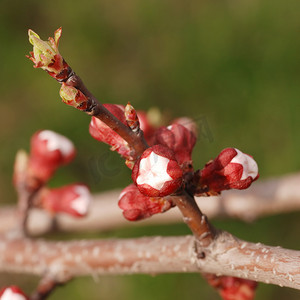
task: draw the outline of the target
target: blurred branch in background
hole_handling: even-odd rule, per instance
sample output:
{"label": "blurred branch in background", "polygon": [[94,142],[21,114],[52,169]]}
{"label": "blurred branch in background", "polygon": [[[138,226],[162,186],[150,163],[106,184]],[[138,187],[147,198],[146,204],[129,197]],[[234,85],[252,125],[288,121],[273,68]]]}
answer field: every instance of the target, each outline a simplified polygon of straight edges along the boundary
{"label": "blurred branch in background", "polygon": [[[237,218],[249,222],[261,217],[269,215],[296,211],[300,211],[300,192],[299,188],[300,174],[296,173],[272,179],[257,182],[247,190],[243,191],[234,190],[223,192],[221,196],[201,197],[196,198],[199,206],[209,218]],[[44,234],[53,229],[66,232],[83,231],[105,231],[133,225],[124,219],[117,205],[118,200],[121,190],[114,190],[94,195],[94,201],[92,201],[90,212],[87,217],[79,220],[66,215],[57,215],[54,220],[51,215],[43,210],[33,209],[29,216],[28,225],[28,229],[31,234],[35,236]],[[0,232],[4,233],[12,229],[17,226],[17,208],[8,206],[0,208]],[[149,219],[134,224],[143,226],[157,224],[169,224],[180,222],[182,217],[178,210],[171,210],[163,214],[156,215]],[[53,220],[55,224],[53,228]]]}

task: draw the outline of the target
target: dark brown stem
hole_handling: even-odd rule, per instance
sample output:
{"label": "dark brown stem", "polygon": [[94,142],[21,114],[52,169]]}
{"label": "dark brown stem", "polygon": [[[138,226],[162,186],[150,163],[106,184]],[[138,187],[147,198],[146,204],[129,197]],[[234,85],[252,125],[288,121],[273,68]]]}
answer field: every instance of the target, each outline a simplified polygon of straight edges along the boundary
{"label": "dark brown stem", "polygon": [[209,245],[213,240],[216,235],[217,231],[209,222],[206,216],[202,213],[197,204],[194,197],[183,191],[182,195],[174,196],[172,200],[182,213],[184,222],[188,225],[194,235],[199,242],[201,246],[205,247]]}
{"label": "dark brown stem", "polygon": [[148,147],[143,135],[143,133],[140,129],[138,132],[133,132],[129,127],[125,125],[104,107],[96,98],[86,87],[80,77],[74,72],[70,68],[70,72],[68,78],[64,81],[67,85],[72,86],[76,88],[82,92],[89,100],[87,110],[86,108],[86,113],[99,119],[103,122],[122,137],[130,146],[134,151],[132,155],[134,159],[138,158]]}

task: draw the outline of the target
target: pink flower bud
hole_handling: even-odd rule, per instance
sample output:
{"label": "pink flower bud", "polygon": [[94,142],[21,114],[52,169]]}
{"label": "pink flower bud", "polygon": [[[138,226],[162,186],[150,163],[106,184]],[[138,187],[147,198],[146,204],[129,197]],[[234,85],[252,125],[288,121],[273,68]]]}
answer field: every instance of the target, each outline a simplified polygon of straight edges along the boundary
{"label": "pink flower bud", "polygon": [[68,85],[64,83],[63,82],[60,91],[60,95],[62,99],[62,101],[66,103],[68,105],[70,105],[80,110],[86,110],[87,106],[88,100],[84,94],[79,90],[74,87]]}
{"label": "pink flower bud", "polygon": [[25,295],[19,287],[15,286],[11,286],[9,287],[5,287],[1,289],[0,294],[0,300],[28,300],[27,296]]}
{"label": "pink flower bud", "polygon": [[174,124],[179,124],[183,126],[188,130],[192,132],[195,136],[196,137],[197,137],[198,131],[197,125],[194,121],[194,120],[188,117],[181,117],[179,118],[174,120],[173,123]]}
{"label": "pink flower bud", "polygon": [[212,274],[208,275],[207,273],[206,278],[211,286],[217,289],[224,300],[253,300],[255,297],[255,291],[257,287],[257,282],[251,280],[243,279],[235,277],[227,276],[217,276]]}
{"label": "pink flower bud", "polygon": [[254,159],[250,155],[242,153],[240,150],[233,148],[226,148],[219,154],[217,158],[207,164],[200,172],[200,189],[206,189],[213,192],[219,192],[223,190],[232,189],[245,189],[249,187],[253,181],[259,178],[258,167]]}
{"label": "pink flower bud", "polygon": [[236,277],[224,276],[221,281],[221,285],[220,294],[224,300],[253,300],[255,296],[255,291],[257,286],[257,282],[249,280],[237,278]]}
{"label": "pink flower bud", "polygon": [[70,162],[74,158],[75,154],[75,149],[73,144],[70,140],[63,136],[52,131],[48,130],[42,130],[44,131],[39,131],[34,134],[31,139],[31,149],[29,161],[28,168],[29,175],[35,178],[42,183],[44,183],[50,179],[57,168],[61,166]]}
{"label": "pink flower bud", "polygon": [[[89,131],[92,137],[101,142],[103,142],[112,146],[111,150],[116,151],[122,156],[126,158],[130,158],[130,148],[125,140],[113,130],[100,120],[96,117],[92,117],[89,128]],[[103,104],[105,107],[107,109],[116,117],[123,123],[127,126],[127,124],[124,113],[124,106],[119,105],[107,104]]]}
{"label": "pink flower bud", "polygon": [[59,38],[60,40],[62,29],[60,28],[54,32],[54,39],[50,37],[48,41],[44,41],[40,39],[40,38],[34,31],[30,30],[28,32],[30,42],[33,46],[33,52],[30,51],[31,57],[27,56],[35,65],[33,66],[36,68],[41,68],[45,70],[53,77],[59,80],[61,79],[65,79],[69,71],[69,67],[64,61],[58,50]]}
{"label": "pink flower bud", "polygon": [[172,206],[171,202],[163,198],[159,198],[149,197],[141,194],[137,187],[133,183],[124,189],[120,195],[118,205],[123,210],[123,214],[126,219],[130,221],[135,221],[147,218],[153,215],[153,214],[162,213],[170,209]]}
{"label": "pink flower bud", "polygon": [[53,213],[65,213],[71,215],[75,217],[83,217],[88,213],[88,209],[91,201],[91,195],[89,190],[87,186],[82,184],[72,184],[60,188],[52,189],[46,189],[42,192],[41,197],[41,204],[43,208]]}
{"label": "pink flower bud", "polygon": [[196,137],[194,133],[182,125],[176,123],[166,127],[162,127],[157,130],[155,136],[156,143],[166,146],[174,151],[176,160],[181,165],[186,162],[191,163],[191,157],[193,148],[196,142]]}
{"label": "pink flower bud", "polygon": [[144,151],[140,158],[136,162],[132,171],[132,178],[135,183],[142,194],[152,197],[161,197],[172,194],[181,186],[183,173],[175,158],[174,153],[167,147],[160,145],[155,145]]}

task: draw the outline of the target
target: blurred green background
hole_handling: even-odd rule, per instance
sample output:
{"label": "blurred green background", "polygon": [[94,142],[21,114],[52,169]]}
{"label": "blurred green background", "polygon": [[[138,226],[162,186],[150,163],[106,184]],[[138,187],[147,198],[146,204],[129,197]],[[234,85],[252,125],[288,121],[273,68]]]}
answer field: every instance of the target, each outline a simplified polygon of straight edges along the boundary
{"label": "blurred green background", "polygon": [[[20,148],[28,149],[30,136],[38,129],[51,129],[66,135],[74,141],[79,152],[74,164],[61,169],[50,183],[55,186],[77,181],[88,182],[94,192],[126,186],[130,181],[129,171],[122,165],[118,155],[108,151],[108,147],[92,139],[88,133],[89,117],[61,103],[58,93],[59,85],[42,70],[34,70],[30,61],[24,57],[31,49],[27,36],[27,29],[31,28],[45,39],[58,27],[63,26],[63,35],[60,46],[61,53],[90,89],[102,102],[126,104],[129,100],[138,109],[158,107],[169,117],[188,116],[194,118],[203,129],[193,156],[196,167],[200,167],[225,147],[234,146],[254,156],[259,165],[261,179],[298,171],[300,167],[299,71],[300,67],[300,2],[296,0],[207,0],[197,1],[133,0],[119,1],[105,0],[73,1],[1,0],[0,20],[1,56],[0,89],[1,93],[0,126],[0,198],[3,204],[15,202],[16,196],[11,185],[12,167],[16,151]],[[174,274],[154,276],[114,276],[102,277],[96,282],[91,278],[76,279],[63,288],[57,289],[49,299],[140,299],[219,299],[217,293],[207,286],[198,274]],[[214,220],[216,226],[230,231],[242,239],[287,247],[300,250],[299,233],[299,212],[286,215],[268,217],[250,224],[229,220]],[[184,224],[173,226],[138,228],[134,226],[109,233],[80,235],[80,237],[129,237],[147,235],[176,235],[190,233]],[[300,293],[294,290],[261,284],[257,293],[257,299],[299,299]],[[30,293],[38,279],[6,274],[0,278],[0,285],[16,283]],[[106,170],[101,167],[105,161]]]}

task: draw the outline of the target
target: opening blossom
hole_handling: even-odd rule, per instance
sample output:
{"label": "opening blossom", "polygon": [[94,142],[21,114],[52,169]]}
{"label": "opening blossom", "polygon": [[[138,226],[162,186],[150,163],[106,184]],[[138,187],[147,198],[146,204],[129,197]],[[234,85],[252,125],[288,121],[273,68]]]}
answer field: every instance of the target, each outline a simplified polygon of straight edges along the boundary
{"label": "opening blossom", "polygon": [[223,190],[234,189],[245,189],[249,187],[253,181],[255,181],[259,176],[257,164],[251,155],[246,154],[235,148],[226,148],[212,161],[206,164],[204,168],[199,172],[200,179],[199,180],[199,188],[200,190],[219,193]]}
{"label": "opening blossom", "polygon": [[65,78],[68,71],[68,65],[64,61],[58,50],[59,38],[60,40],[62,29],[60,28],[54,32],[54,38],[49,37],[48,41],[44,41],[40,39],[39,35],[34,32],[31,28],[28,32],[29,40],[33,46],[33,50],[34,51],[30,52],[31,56],[27,56],[34,64],[34,68],[41,68],[49,73],[53,77],[59,80],[61,78]]}
{"label": "opening blossom", "polygon": [[31,141],[31,150],[29,159],[28,170],[30,176],[34,178],[43,183],[49,180],[52,176],[56,169],[62,165],[69,163],[75,156],[75,149],[73,144],[70,140],[63,136],[59,134],[49,130],[43,130],[37,132],[32,136]]}
{"label": "opening blossom", "polygon": [[83,217],[88,213],[88,209],[91,201],[91,195],[89,190],[87,186],[82,184],[72,184],[60,188],[50,189],[46,189],[42,192],[41,199],[41,204],[44,209],[52,213],[66,213],[75,217]]}
{"label": "opening blossom", "polygon": [[162,145],[155,145],[144,151],[140,158],[136,162],[132,171],[132,178],[135,183],[142,194],[153,197],[161,197],[172,194],[181,186],[183,172],[175,158],[174,153],[168,148]]}
{"label": "opening blossom", "polygon": [[2,289],[1,288],[0,295],[0,300],[29,300],[19,287],[15,286],[9,286],[11,287],[6,287]]}

